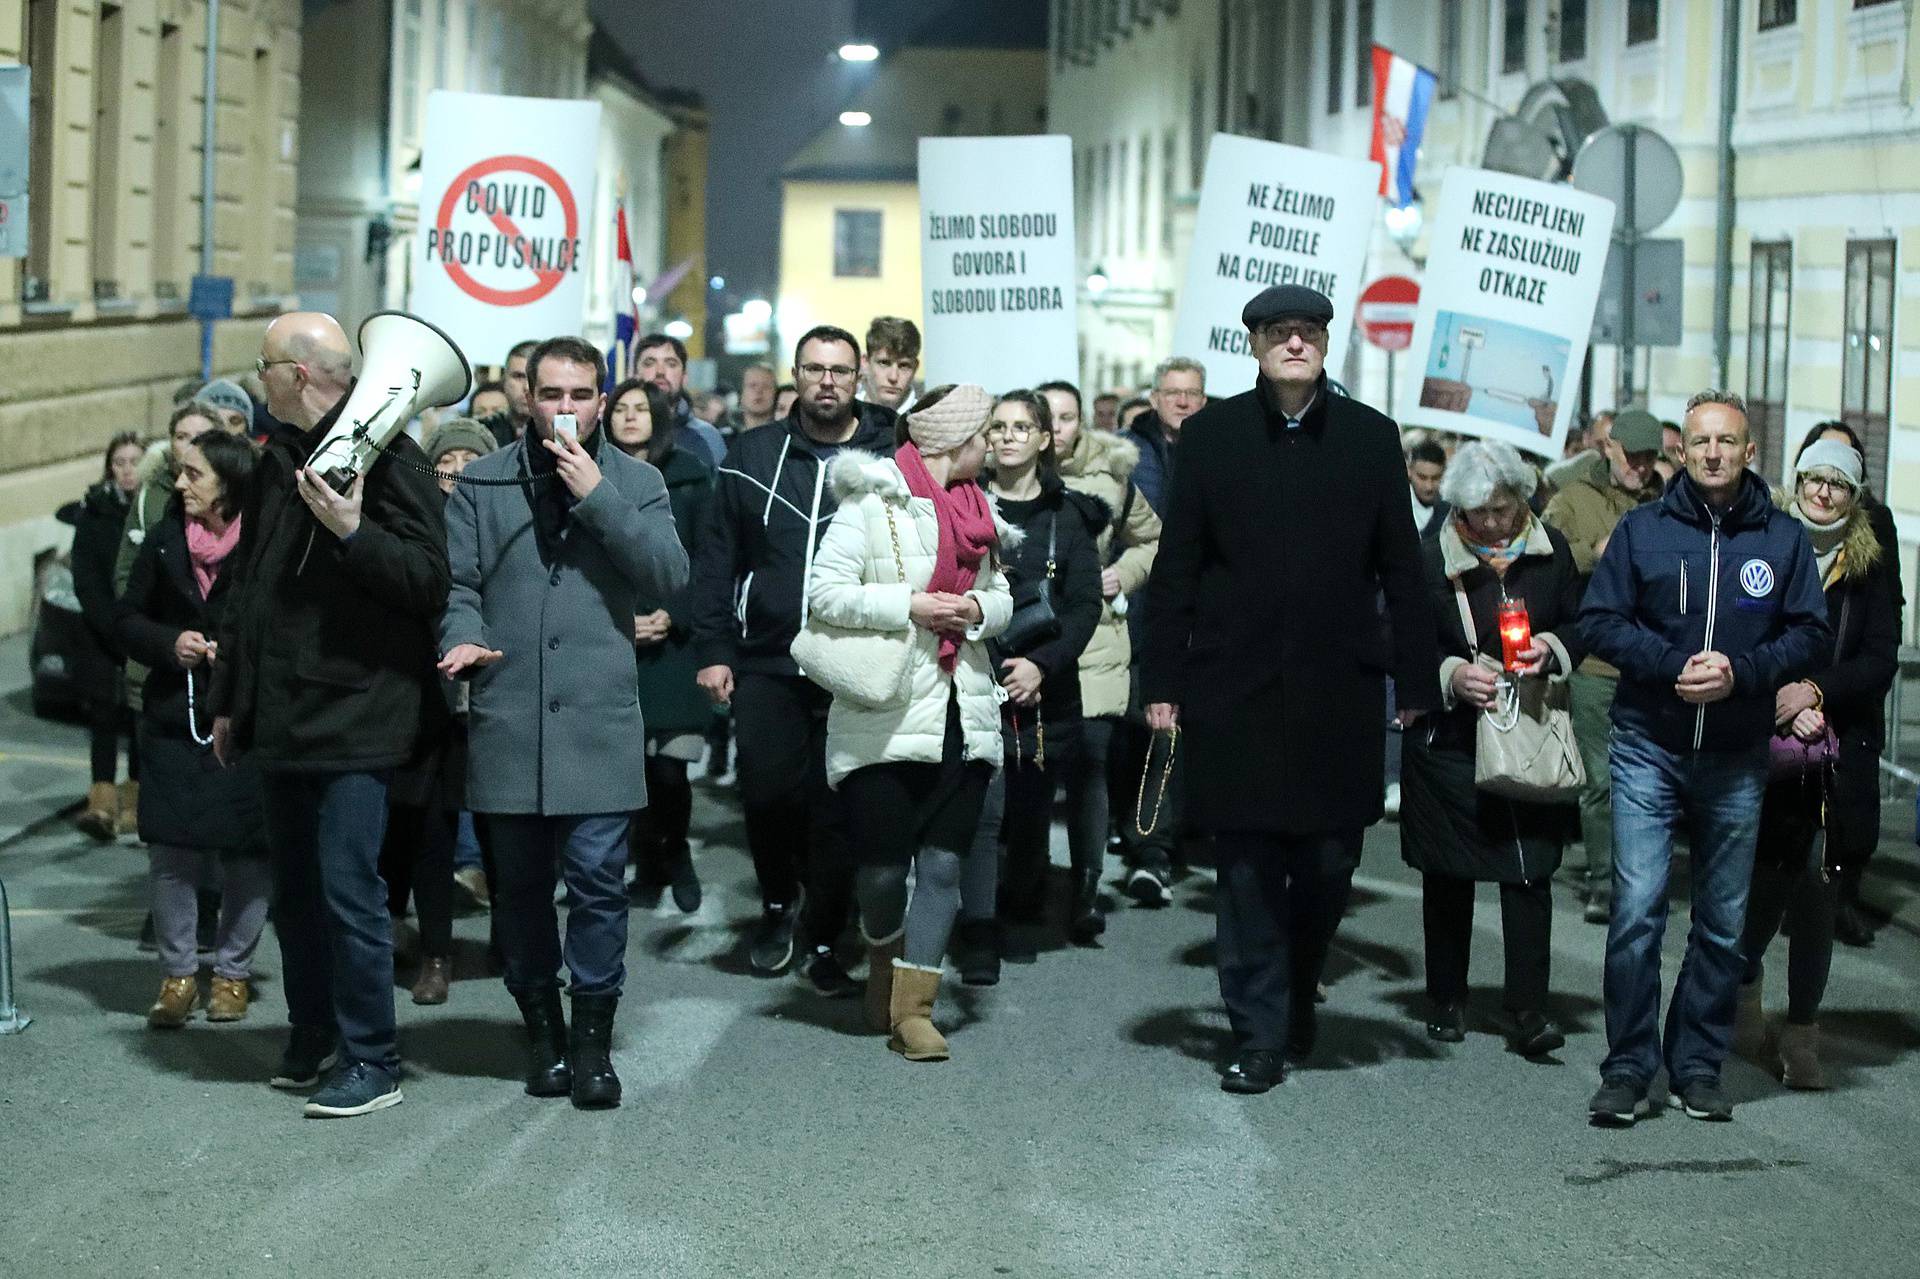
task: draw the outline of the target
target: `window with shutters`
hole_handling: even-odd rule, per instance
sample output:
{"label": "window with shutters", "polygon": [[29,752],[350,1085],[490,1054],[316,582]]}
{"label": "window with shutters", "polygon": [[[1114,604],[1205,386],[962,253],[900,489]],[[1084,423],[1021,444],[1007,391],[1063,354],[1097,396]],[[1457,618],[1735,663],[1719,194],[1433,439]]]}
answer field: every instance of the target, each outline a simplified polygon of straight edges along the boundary
{"label": "window with shutters", "polygon": [[1757,26],[1761,32],[1792,25],[1797,21],[1797,0],[1758,0]]}
{"label": "window with shutters", "polygon": [[1760,464],[1768,473],[1779,477],[1786,453],[1786,406],[1791,306],[1791,245],[1785,242],[1755,243],[1751,247],[1746,395],[1752,438],[1759,444]]}
{"label": "window with shutters", "polygon": [[1877,492],[1885,493],[1890,437],[1890,404],[1892,384],[1892,334],[1895,298],[1895,241],[1888,239],[1849,242],[1846,249],[1843,318],[1841,417],[1860,435],[1867,448],[1868,480]]}
{"label": "window with shutters", "polygon": [[1588,51],[1588,0],[1559,0],[1556,37],[1557,61],[1562,63],[1577,62],[1585,59]]}
{"label": "window with shutters", "polygon": [[1527,63],[1527,25],[1529,0],[1502,0],[1502,73],[1517,73],[1525,71]]}

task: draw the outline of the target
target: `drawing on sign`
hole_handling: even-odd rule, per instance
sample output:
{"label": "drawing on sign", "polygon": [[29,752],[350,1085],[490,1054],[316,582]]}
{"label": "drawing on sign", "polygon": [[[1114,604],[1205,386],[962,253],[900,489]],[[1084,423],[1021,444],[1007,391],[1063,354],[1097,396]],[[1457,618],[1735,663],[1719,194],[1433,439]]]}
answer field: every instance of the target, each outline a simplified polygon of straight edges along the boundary
{"label": "drawing on sign", "polygon": [[[1422,382],[1420,403],[1423,407],[1490,418],[1516,428],[1552,435],[1570,353],[1568,339],[1524,326],[1442,310],[1435,315],[1436,340],[1430,347],[1430,359]],[[1475,368],[1474,352],[1482,352]]]}
{"label": "drawing on sign", "polygon": [[[580,249],[578,209],[572,191],[558,172],[544,162],[527,156],[503,155],[476,162],[450,183],[425,241],[428,258],[441,264],[462,292],[495,306],[525,306],[549,295],[569,273],[578,272]],[[483,283],[474,272],[479,271],[497,283]],[[532,283],[521,283],[531,273]]]}

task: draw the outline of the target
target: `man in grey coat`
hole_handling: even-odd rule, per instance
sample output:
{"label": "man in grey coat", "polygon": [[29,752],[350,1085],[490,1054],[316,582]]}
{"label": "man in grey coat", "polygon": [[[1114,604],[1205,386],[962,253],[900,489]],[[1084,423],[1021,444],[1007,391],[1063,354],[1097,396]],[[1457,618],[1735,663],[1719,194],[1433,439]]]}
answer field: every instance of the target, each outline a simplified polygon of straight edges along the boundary
{"label": "man in grey coat", "polygon": [[[628,910],[623,881],[629,814],[645,805],[645,731],[638,699],[631,623],[643,600],[669,597],[685,585],[689,569],[658,470],[603,443],[605,363],[593,345],[564,336],[539,344],[529,359],[531,425],[523,438],[468,466],[445,509],[453,585],[440,630],[441,674],[472,677],[467,804],[482,820],[496,870],[492,907],[508,985],[520,1007],[531,1039],[526,1091],[535,1096],[569,1095],[580,1108],[617,1106],[621,1088],[610,1062],[610,1032],[623,982]],[[572,894],[563,959],[572,975],[573,1028],[568,1035],[556,980],[562,957],[553,898],[556,860]]]}

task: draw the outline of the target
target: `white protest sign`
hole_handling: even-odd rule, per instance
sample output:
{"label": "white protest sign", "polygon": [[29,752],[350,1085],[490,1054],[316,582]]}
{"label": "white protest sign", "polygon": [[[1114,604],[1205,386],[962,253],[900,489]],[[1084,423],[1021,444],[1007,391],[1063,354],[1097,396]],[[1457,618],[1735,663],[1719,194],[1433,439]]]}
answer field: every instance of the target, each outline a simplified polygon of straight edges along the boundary
{"label": "white protest sign", "polygon": [[1334,307],[1326,364],[1336,375],[1344,361],[1378,202],[1380,165],[1261,140],[1216,133],[1211,140],[1186,277],[1177,312],[1172,353],[1198,359],[1206,366],[1209,392],[1219,397],[1253,388],[1258,370],[1240,314],[1247,301],[1272,285],[1299,284],[1327,295]]}
{"label": "white protest sign", "polygon": [[447,331],[475,364],[499,364],[516,341],[580,333],[585,316],[585,265],[590,259],[588,220],[594,207],[599,103],[434,91],[428,103],[411,305],[416,313]]}
{"label": "white protest sign", "polygon": [[975,382],[994,392],[1056,379],[1077,381],[1078,353],[1071,139],[1065,136],[924,138],[919,141],[918,170],[921,222],[926,383]]}
{"label": "white protest sign", "polygon": [[1572,392],[1581,373],[1614,219],[1614,204],[1571,187],[1459,166],[1444,173],[1401,402],[1415,406],[1401,416],[1402,423],[1493,439],[1542,457],[1559,458],[1573,405]]}

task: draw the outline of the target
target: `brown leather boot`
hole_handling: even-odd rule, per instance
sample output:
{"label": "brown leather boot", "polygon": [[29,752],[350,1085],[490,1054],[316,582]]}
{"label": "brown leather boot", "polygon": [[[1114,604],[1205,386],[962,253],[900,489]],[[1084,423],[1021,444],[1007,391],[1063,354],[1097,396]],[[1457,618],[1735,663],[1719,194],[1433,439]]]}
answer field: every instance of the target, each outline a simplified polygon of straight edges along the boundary
{"label": "brown leather boot", "polygon": [[1790,1088],[1805,1090],[1824,1090],[1829,1087],[1819,1055],[1819,1029],[1817,1023],[1801,1025],[1783,1021],[1779,1030],[1779,1059],[1783,1083]]}
{"label": "brown leather boot", "polygon": [[136,780],[119,783],[118,790],[118,810],[116,826],[117,833],[122,835],[137,834],[138,817],[139,784]]}
{"label": "brown leather boot", "polygon": [[867,1026],[873,1033],[887,1033],[892,1025],[890,1013],[894,983],[894,962],[902,956],[904,945],[904,931],[878,943],[868,938],[869,971],[867,978],[864,1009]]}
{"label": "brown leather boot", "polygon": [[118,819],[118,794],[112,782],[94,782],[89,786],[85,812],[75,821],[78,828],[91,837],[103,842],[114,838]]}
{"label": "brown leather boot", "polygon": [[155,1002],[148,1012],[148,1025],[154,1028],[179,1028],[189,1021],[198,998],[197,979],[191,976],[165,977]]}
{"label": "brown leather boot", "polygon": [[439,1005],[447,1003],[450,987],[450,959],[442,957],[426,957],[421,960],[417,977],[411,988],[412,1002],[417,1005]]}
{"label": "brown leather boot", "polygon": [[211,983],[206,1015],[209,1022],[233,1022],[241,1020],[246,1016],[251,1001],[247,980],[226,978],[215,975]]}
{"label": "brown leather boot", "polygon": [[894,960],[890,1016],[892,1032],[888,1046],[910,1061],[944,1061],[950,1057],[949,1046],[932,1021],[932,1013],[942,975],[942,969],[909,964],[902,960]]}

